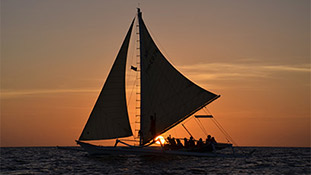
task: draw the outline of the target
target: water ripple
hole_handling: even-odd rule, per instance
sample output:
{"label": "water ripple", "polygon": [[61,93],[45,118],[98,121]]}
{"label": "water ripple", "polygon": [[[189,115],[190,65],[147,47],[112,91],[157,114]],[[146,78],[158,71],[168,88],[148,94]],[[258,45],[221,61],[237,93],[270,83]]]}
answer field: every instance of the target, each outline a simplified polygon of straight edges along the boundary
{"label": "water ripple", "polygon": [[[114,156],[90,157],[78,147],[73,147],[72,150],[61,150],[54,147],[28,147],[26,148],[1,148],[1,155],[0,159],[1,165],[1,174],[112,174],[117,175],[122,174],[149,174],[147,175],[160,174],[311,174],[311,155],[310,148],[256,148],[257,150],[251,157],[243,158],[219,158],[197,157],[167,156]],[[240,151],[248,152],[255,148],[240,148]]]}

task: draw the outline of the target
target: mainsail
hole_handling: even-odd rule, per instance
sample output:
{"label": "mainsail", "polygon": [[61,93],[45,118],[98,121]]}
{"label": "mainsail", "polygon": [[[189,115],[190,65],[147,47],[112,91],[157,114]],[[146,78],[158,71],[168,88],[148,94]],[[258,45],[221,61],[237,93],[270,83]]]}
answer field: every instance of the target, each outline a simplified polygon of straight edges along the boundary
{"label": "mainsail", "polygon": [[125,76],[127,56],[130,38],[134,20],[133,20],[115,61],[99,96],[82,133],[79,140],[92,140],[109,139],[130,136],[132,135],[132,131],[130,126],[127,107],[125,89]]}
{"label": "mainsail", "polygon": [[155,136],[163,133],[178,124],[198,110],[219,97],[218,95],[205,90],[192,82],[175,69],[162,54],[153,41],[144,23],[140,10],[138,8],[138,16],[140,40],[141,88],[141,121],[140,136],[142,141],[141,144],[145,144],[152,140]]}

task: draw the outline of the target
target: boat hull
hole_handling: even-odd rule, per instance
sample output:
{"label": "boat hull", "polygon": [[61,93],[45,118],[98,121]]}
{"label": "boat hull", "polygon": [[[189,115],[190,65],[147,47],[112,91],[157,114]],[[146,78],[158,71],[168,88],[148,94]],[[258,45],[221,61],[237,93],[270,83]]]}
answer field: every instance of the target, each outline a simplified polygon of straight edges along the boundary
{"label": "boat hull", "polygon": [[189,156],[210,157],[221,157],[232,156],[232,154],[228,155],[211,152],[195,152],[180,150],[165,150],[159,147],[135,147],[137,146],[129,147],[113,147],[99,146],[79,141],[76,141],[84,150],[88,152],[88,154],[92,156],[105,155],[172,155]]}

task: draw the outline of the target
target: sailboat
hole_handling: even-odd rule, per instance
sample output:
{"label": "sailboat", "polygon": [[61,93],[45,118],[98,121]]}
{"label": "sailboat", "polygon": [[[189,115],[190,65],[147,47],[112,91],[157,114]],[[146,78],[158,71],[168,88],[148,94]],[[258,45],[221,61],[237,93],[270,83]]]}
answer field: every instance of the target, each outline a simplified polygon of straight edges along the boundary
{"label": "sailboat", "polygon": [[[136,16],[133,20],[123,42],[108,76],[100,93],[87,122],[79,138],[76,142],[82,147],[91,155],[115,155],[131,154],[156,155],[160,154],[175,155],[210,156],[217,155],[213,152],[206,152],[194,151],[183,149],[176,150],[172,149],[164,149],[164,147],[151,147],[150,145],[154,143],[156,137],[166,132],[182,122],[204,107],[220,97],[220,95],[215,94],[200,87],[184,76],[165,58],[156,45],[148,31],[142,17],[142,13],[138,7]],[[139,49],[140,65],[139,69],[140,77],[140,118],[139,145],[135,146],[120,140],[120,138],[128,137],[133,135],[129,119],[128,108],[126,100],[126,91],[125,86],[127,54],[133,26],[135,18],[137,18],[139,29]],[[116,139],[115,146],[100,146],[89,143],[87,141],[101,140]],[[232,144],[220,144],[223,148],[232,146]],[[117,146],[121,143],[124,146]]]}

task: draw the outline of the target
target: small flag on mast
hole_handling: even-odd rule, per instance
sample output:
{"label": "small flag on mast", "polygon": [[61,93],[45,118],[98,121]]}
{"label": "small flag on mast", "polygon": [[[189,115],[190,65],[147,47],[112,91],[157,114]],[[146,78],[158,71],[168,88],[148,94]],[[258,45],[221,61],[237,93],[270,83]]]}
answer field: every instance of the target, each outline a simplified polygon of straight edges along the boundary
{"label": "small flag on mast", "polygon": [[137,67],[131,66],[131,69],[135,71],[137,71]]}

